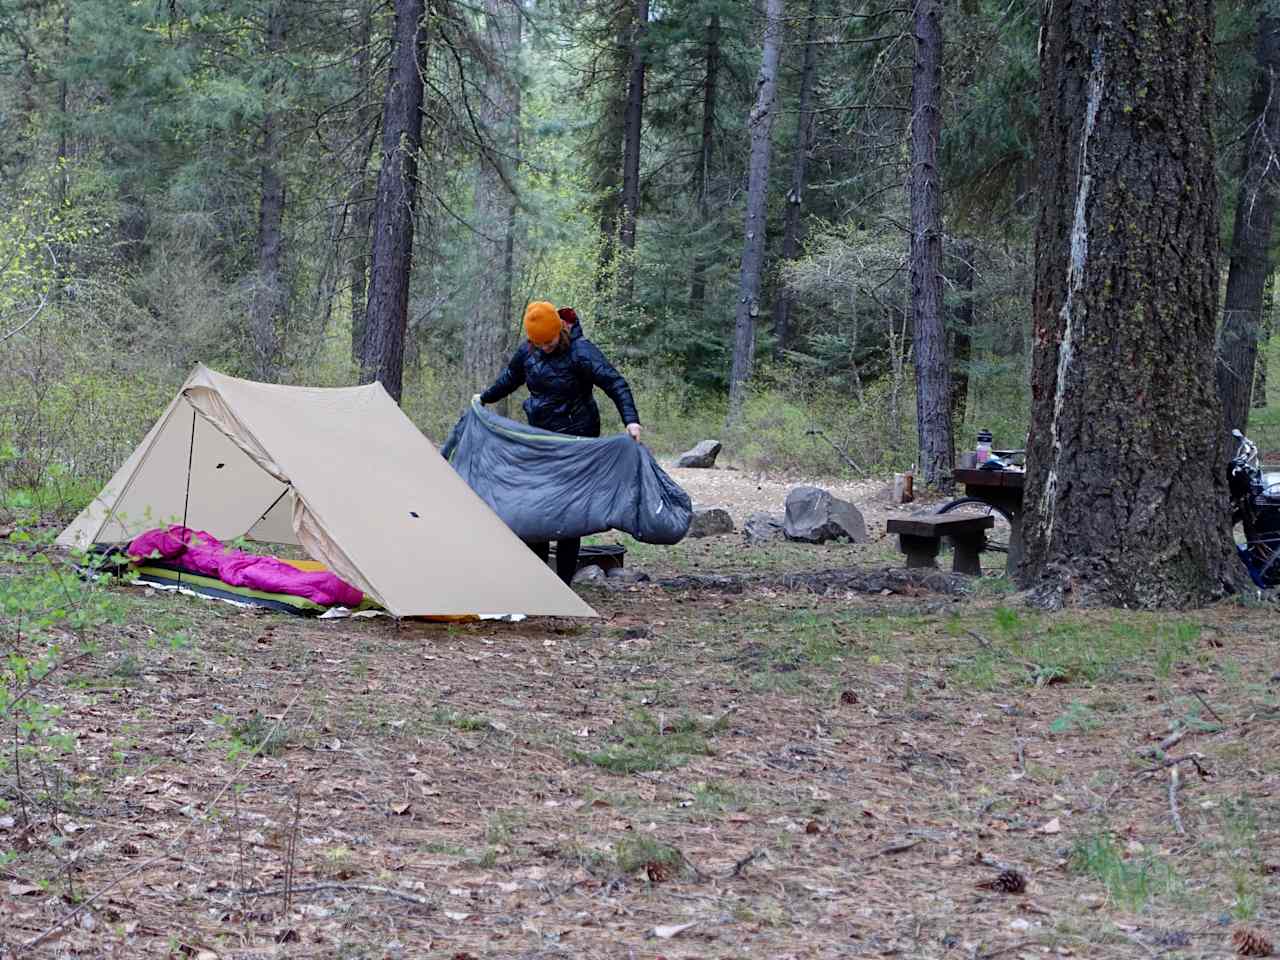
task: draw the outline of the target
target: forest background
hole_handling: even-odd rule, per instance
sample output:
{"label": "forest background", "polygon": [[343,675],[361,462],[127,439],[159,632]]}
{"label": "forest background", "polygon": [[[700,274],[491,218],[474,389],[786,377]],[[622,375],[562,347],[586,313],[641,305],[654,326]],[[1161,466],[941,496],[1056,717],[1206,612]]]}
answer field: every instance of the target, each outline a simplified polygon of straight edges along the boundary
{"label": "forest background", "polygon": [[[652,446],[665,453],[714,434],[748,467],[820,474],[901,469],[919,461],[909,252],[912,78],[917,52],[909,8],[836,0],[789,3],[774,35],[776,68],[768,79],[768,8],[741,0],[417,0],[1,0],[0,26],[0,485],[65,509],[81,504],[134,446],[196,361],[252,379],[337,386],[360,381],[370,327],[384,308],[372,269],[380,167],[412,139],[388,124],[397,64],[396,22],[421,24],[413,43],[422,99],[420,148],[412,150],[406,270],[403,407],[437,441],[517,344],[523,304],[539,297],[576,307],[588,332],[632,379]],[[940,150],[936,184],[943,204],[943,305],[956,447],[987,427],[999,446],[1022,446],[1028,429],[1034,237],[1037,202],[1038,3],[965,0],[941,6]],[[1229,1],[1217,4],[1215,102],[1222,246],[1228,248],[1259,104],[1251,96],[1276,23],[1266,8]],[[1271,287],[1268,283],[1255,405],[1265,408]],[[1251,427],[1264,447],[1280,445],[1280,418],[1258,409]],[[744,314],[752,321],[754,365],[739,339]],[[777,88],[760,124],[765,80]],[[773,155],[759,171],[760,130]],[[756,288],[746,287],[754,243]]]}

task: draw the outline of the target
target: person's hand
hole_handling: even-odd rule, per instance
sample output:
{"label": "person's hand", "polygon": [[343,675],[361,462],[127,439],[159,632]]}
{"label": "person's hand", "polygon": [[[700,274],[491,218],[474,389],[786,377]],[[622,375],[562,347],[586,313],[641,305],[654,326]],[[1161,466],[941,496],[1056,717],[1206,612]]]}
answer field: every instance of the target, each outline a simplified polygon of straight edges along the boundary
{"label": "person's hand", "polygon": [[626,432],[630,435],[633,440],[638,442],[640,439],[642,428],[639,423],[630,423],[626,425]]}
{"label": "person's hand", "polygon": [[472,403],[474,404],[478,403],[482,404],[482,399],[481,401],[482,394],[478,393],[474,393],[472,397]]}

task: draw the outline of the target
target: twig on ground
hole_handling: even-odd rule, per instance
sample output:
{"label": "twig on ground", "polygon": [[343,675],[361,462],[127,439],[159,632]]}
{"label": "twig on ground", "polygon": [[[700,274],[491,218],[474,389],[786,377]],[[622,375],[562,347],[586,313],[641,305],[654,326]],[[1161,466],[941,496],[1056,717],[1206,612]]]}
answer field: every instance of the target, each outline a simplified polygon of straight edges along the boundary
{"label": "twig on ground", "polygon": [[1006,953],[1017,951],[1030,946],[1037,944],[1037,941],[1031,940],[1025,940],[995,948],[989,951],[980,953],[975,949],[975,956],[980,960],[988,960]]}
{"label": "twig on ground", "polygon": [[738,877],[747,866],[765,853],[764,849],[755,849],[751,853],[735,862],[734,866],[723,879],[729,879]]}
{"label": "twig on ground", "polygon": [[1180,781],[1179,769],[1176,764],[1170,768],[1168,796],[1172,819],[1177,833],[1184,836],[1186,832],[1180,814],[1176,796]]}
{"label": "twig on ground", "polygon": [[992,647],[991,641],[975,631],[970,629],[966,629],[965,632],[966,633],[978,641],[979,645],[985,649],[988,649]]}
{"label": "twig on ground", "polygon": [[1187,727],[1182,727],[1165,737],[1158,745],[1157,748],[1160,752],[1165,752],[1180,742],[1189,732]]}
{"label": "twig on ground", "polygon": [[890,855],[904,852],[912,848],[925,842],[925,838],[914,838],[887,846],[874,853],[864,858],[864,862],[881,856]]}
{"label": "twig on ground", "polygon": [[311,884],[285,886],[263,890],[248,890],[235,892],[235,896],[248,898],[253,897],[284,896],[290,899],[295,894],[332,890],[368,892],[392,897],[433,909],[438,905],[429,899],[376,885],[353,883],[324,882]]}
{"label": "twig on ground", "polygon": [[1221,724],[1225,725],[1226,722],[1223,719],[1204,698],[1198,689],[1192,688],[1192,692],[1210,714]]}
{"label": "twig on ground", "polygon": [[1018,738],[1016,751],[1017,761],[1019,771],[1024,775],[1026,774],[1025,755],[1025,743]]}
{"label": "twig on ground", "polygon": [[1201,778],[1207,778],[1211,775],[1201,764],[1202,755],[1197,753],[1176,757],[1165,758],[1154,767],[1139,771],[1138,775],[1153,774],[1158,773],[1168,767],[1175,767],[1184,762],[1189,762],[1193,764]]}

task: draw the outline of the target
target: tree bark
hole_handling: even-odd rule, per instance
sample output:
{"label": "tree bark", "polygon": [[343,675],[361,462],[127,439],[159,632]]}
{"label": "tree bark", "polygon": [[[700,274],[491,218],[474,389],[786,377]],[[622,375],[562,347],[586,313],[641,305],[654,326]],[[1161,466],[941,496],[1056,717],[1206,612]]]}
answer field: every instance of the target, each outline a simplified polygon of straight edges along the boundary
{"label": "tree bark", "polygon": [[281,328],[284,322],[287,299],[283,269],[284,251],[283,219],[286,196],[286,185],[282,170],[284,147],[282,132],[283,116],[277,101],[283,97],[284,75],[280,68],[287,32],[288,0],[276,0],[270,6],[266,25],[265,50],[268,68],[260,143],[260,204],[256,246],[257,262],[249,320],[254,353],[254,375],[262,382],[274,382],[278,379],[281,365]]}
{"label": "tree bark", "polygon": [[976,272],[974,263],[975,247],[971,240],[954,240],[953,245],[954,281],[956,296],[954,308],[950,312],[950,331],[952,366],[952,390],[951,411],[953,428],[964,421],[969,388],[973,318],[974,314],[973,292]]}
{"label": "tree bark", "polygon": [[374,209],[373,248],[367,326],[362,362],[361,382],[380,381],[397,403],[401,399],[409,284],[412,262],[417,167],[420,144],[424,88],[420,74],[427,34],[425,22],[426,0],[395,0],[395,20],[392,64],[383,106],[383,152]]}
{"label": "tree bark", "polygon": [[[812,98],[816,70],[817,0],[810,0],[799,95],[799,107],[790,188],[787,194],[781,257],[783,262],[794,260],[799,256],[801,217],[806,180],[808,156],[812,148],[814,118]],[[791,312],[794,301],[785,287],[780,284],[773,308],[773,326],[777,349],[781,351],[788,349],[792,338]]]}
{"label": "tree bark", "polygon": [[373,40],[373,0],[365,0],[362,15],[354,66],[358,88],[364,92],[364,104],[356,113],[357,173],[347,200],[350,210],[350,244],[351,254],[348,264],[350,291],[351,353],[352,362],[360,366],[363,357],[368,301],[367,285],[371,258],[371,233],[374,205],[371,196],[370,160],[380,131],[380,120],[373,94],[371,47]]}
{"label": "tree bark", "polygon": [[1257,74],[1252,95],[1239,193],[1235,214],[1223,320],[1218,343],[1217,374],[1226,431],[1247,429],[1265,284],[1272,268],[1270,256],[1277,193],[1275,165],[1280,157],[1280,19],[1264,11],[1259,18],[1257,50]]}
{"label": "tree bark", "polygon": [[780,54],[784,7],[783,0],[767,0],[766,20],[761,65],[757,81],[757,97],[748,122],[750,149],[744,244],[740,267],[739,294],[736,306],[734,347],[730,379],[728,422],[731,426],[738,421],[745,401],[746,386],[753,372],[756,318],[759,313],[759,296],[766,235],[767,192],[771,151],[771,134],[775,116],[776,78]]}
{"label": "tree bark", "polygon": [[950,366],[942,310],[942,202],[938,151],[941,128],[942,0],[916,0],[914,11],[915,56],[912,87],[910,205],[911,210],[910,269],[913,351],[916,383],[919,466],[924,482],[931,487],[949,488],[954,461],[951,416]]}
{"label": "tree bark", "polygon": [[1210,363],[1218,299],[1217,214],[1212,118],[1213,8],[1211,0],[1171,0],[1158,10],[1135,0],[1059,0],[1041,26],[1040,214],[1036,234],[1031,428],[1025,484],[1024,559],[1019,577],[1042,605],[1188,606],[1208,601],[1239,584],[1242,567],[1234,556],[1228,515],[1221,408]]}
{"label": "tree bark", "polygon": [[[694,172],[693,191],[697,203],[699,232],[706,235],[711,221],[711,211],[709,191],[709,175],[714,139],[715,120],[720,64],[720,18],[718,12],[713,12],[708,18],[705,43],[705,62],[703,90],[701,141],[697,166]],[[690,313],[701,316],[705,309],[707,255],[702,246],[703,239],[699,238],[695,248],[692,270],[690,296]]]}
{"label": "tree bark", "polygon": [[505,0],[485,0],[486,32],[495,67],[485,84],[486,99],[483,120],[498,148],[494,155],[481,157],[476,170],[476,219],[480,240],[475,311],[464,333],[464,373],[468,393],[479,392],[490,383],[506,359],[507,340],[511,326],[511,304],[513,260],[514,198],[509,187],[511,173],[504,174],[496,165],[506,163],[502,154],[515,155],[515,133],[518,127],[518,83],[511,74],[519,48],[520,13]]}
{"label": "tree bark", "polygon": [[1274,269],[1269,275],[1264,290],[1264,298],[1262,314],[1262,325],[1259,336],[1258,356],[1255,362],[1255,372],[1252,397],[1252,405],[1255,410],[1267,407],[1267,374],[1268,360],[1266,349],[1272,335],[1274,315],[1275,273]]}
{"label": "tree bark", "polygon": [[622,207],[618,231],[618,240],[621,251],[619,298],[623,305],[630,306],[634,297],[634,288],[636,229],[640,198],[640,162],[646,66],[646,53],[644,47],[649,11],[649,0],[635,0],[635,16],[630,39],[630,58],[624,128]]}

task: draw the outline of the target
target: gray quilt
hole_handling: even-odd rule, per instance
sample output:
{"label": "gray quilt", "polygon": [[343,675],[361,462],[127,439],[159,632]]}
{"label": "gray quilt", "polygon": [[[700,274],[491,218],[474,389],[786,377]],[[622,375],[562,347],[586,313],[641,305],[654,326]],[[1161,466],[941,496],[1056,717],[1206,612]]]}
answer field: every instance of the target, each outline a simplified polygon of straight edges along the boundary
{"label": "gray quilt", "polygon": [[475,400],[452,431],[441,452],[459,474],[522,540],[534,542],[580,537],[612,529],[622,531],[645,543],[674,544],[685,536],[692,517],[692,505],[688,494],[663,471],[649,451],[624,433],[601,438],[580,438],[543,430],[498,416]]}

